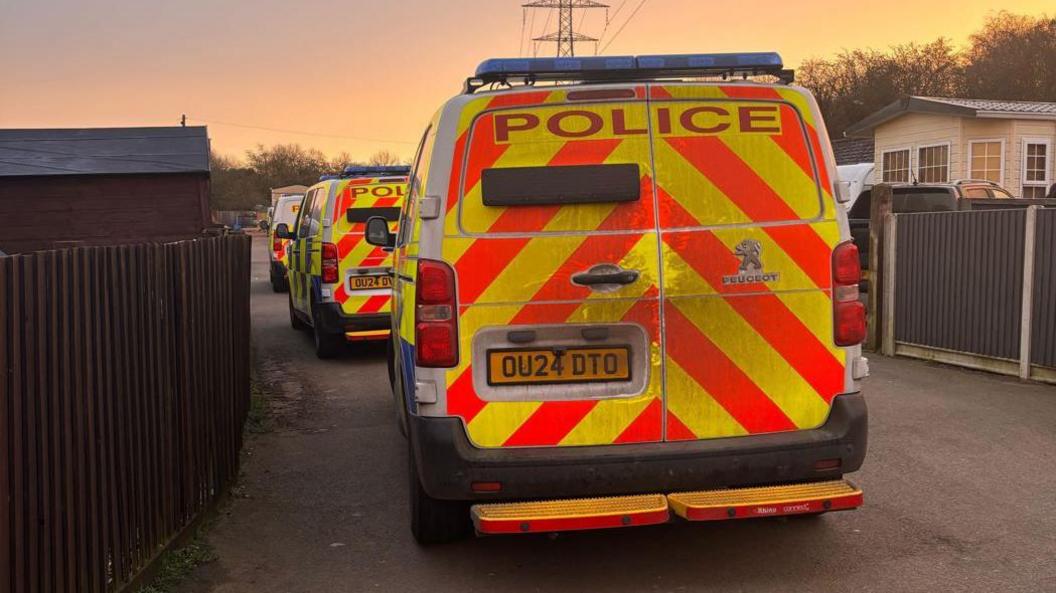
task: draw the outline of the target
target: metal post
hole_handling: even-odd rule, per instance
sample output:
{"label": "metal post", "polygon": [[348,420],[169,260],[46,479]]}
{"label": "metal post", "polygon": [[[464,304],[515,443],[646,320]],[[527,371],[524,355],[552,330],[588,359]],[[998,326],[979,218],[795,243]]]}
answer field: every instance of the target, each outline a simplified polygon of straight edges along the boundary
{"label": "metal post", "polygon": [[894,356],[896,352],[895,343],[895,308],[897,236],[897,215],[889,212],[884,219],[883,244],[884,251],[883,255],[882,294],[883,313],[881,317],[882,329],[881,352],[886,356]]}
{"label": "metal post", "polygon": [[1020,378],[1025,380],[1031,378],[1031,349],[1033,317],[1033,293],[1037,214],[1038,206],[1030,206],[1026,209],[1024,235],[1024,253],[1021,310],[1020,343],[1020,363],[1019,374]]}

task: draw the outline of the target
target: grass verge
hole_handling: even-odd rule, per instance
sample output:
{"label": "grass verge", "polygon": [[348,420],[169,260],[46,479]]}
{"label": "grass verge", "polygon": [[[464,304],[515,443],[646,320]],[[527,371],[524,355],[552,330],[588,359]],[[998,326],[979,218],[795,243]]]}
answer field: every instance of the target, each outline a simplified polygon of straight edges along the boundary
{"label": "grass verge", "polygon": [[156,576],[150,584],[140,588],[136,593],[170,593],[198,567],[209,562],[215,561],[217,557],[214,550],[202,537],[200,532],[188,545],[164,555],[161,561],[161,565]]}

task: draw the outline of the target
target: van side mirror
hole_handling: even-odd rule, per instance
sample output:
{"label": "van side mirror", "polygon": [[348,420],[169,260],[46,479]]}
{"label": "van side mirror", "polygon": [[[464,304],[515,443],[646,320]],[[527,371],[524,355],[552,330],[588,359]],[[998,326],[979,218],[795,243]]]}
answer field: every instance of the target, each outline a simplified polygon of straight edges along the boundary
{"label": "van side mirror", "polygon": [[275,228],[275,237],[282,239],[293,239],[294,237],[287,223],[279,223]]}
{"label": "van side mirror", "polygon": [[845,181],[838,181],[836,187],[836,198],[837,202],[845,204],[851,202],[853,197],[852,192],[852,186],[851,182]]}
{"label": "van side mirror", "polygon": [[259,228],[263,231],[268,231],[270,227],[269,221],[267,220],[260,220],[258,224]]}
{"label": "van side mirror", "polygon": [[378,216],[367,218],[364,234],[368,244],[384,248],[393,248],[395,245],[395,236],[389,229],[388,222],[385,218]]}

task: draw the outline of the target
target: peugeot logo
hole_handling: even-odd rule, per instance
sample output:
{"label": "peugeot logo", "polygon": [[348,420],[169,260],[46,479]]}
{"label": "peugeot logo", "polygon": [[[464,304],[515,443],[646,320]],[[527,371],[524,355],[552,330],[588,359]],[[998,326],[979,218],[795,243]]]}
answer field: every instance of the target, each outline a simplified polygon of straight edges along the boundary
{"label": "peugeot logo", "polygon": [[724,285],[737,285],[776,282],[779,278],[779,272],[765,272],[761,256],[763,249],[762,244],[756,239],[744,239],[733,250],[734,255],[741,260],[736,274],[724,276],[722,280]]}
{"label": "peugeot logo", "polygon": [[741,259],[741,263],[739,267],[739,272],[743,274],[750,271],[759,271],[763,269],[763,265],[760,258],[762,250],[762,245],[757,241],[753,239],[745,239],[735,247],[734,254]]}

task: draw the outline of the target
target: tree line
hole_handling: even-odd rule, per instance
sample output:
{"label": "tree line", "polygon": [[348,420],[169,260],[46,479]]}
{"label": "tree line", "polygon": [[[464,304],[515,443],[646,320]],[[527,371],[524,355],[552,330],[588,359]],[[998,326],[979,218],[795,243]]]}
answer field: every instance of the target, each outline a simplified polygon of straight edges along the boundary
{"label": "tree line", "polygon": [[[1002,11],[989,16],[982,27],[971,35],[966,48],[958,49],[947,39],[941,38],[929,43],[912,43],[895,46],[886,51],[871,49],[846,50],[829,59],[816,58],[806,61],[799,70],[799,82],[815,94],[832,138],[842,137],[847,128],[905,95],[914,95],[1019,100],[1056,101],[1056,18],[1046,16],[1034,17]],[[214,154],[211,159],[213,208],[220,210],[248,210],[267,203],[271,188],[294,184],[310,185],[323,174],[339,172],[349,165],[381,165],[402,164],[408,161],[387,150],[378,151],[366,163],[354,161],[346,153],[329,160],[321,151],[294,144],[283,144],[266,148],[261,145],[246,152],[244,160]]]}
{"label": "tree line", "polygon": [[941,38],[929,43],[912,43],[895,46],[886,51],[870,49],[846,50],[829,59],[812,59],[804,62],[797,73],[799,83],[811,90],[817,99],[831,137],[841,137],[847,128],[903,96],[911,95],[1010,100],[1056,101],[1056,18],[1047,16],[1029,16],[1002,11],[990,15],[980,29],[971,34],[965,48],[959,50],[947,39]]}
{"label": "tree line", "polygon": [[387,150],[378,150],[366,162],[353,159],[345,152],[332,159],[327,158],[321,151],[296,144],[282,144],[269,147],[261,145],[246,151],[244,160],[213,153],[210,158],[211,178],[211,207],[215,210],[249,210],[270,204],[270,189],[290,185],[312,185],[323,175],[341,172],[346,166],[361,165],[376,166],[406,164],[407,160]]}

